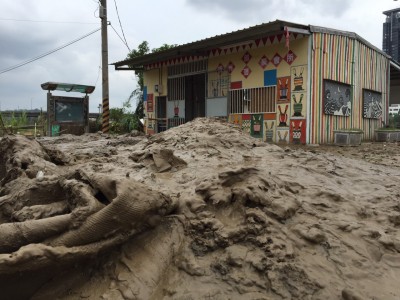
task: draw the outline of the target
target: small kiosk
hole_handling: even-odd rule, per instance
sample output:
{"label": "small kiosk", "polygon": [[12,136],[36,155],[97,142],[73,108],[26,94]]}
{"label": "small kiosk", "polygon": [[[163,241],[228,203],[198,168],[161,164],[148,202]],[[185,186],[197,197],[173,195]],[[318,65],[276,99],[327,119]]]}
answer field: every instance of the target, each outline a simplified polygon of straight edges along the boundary
{"label": "small kiosk", "polygon": [[[42,89],[48,91],[47,96],[47,109],[48,131],[48,136],[57,136],[62,133],[65,133],[79,135],[89,132],[89,120],[88,116],[89,110],[89,98],[88,94],[91,94],[96,87],[84,85],[63,83],[51,82],[47,82],[42,84],[41,85]],[[51,92],[55,90],[69,92],[77,92],[84,93],[85,97],[77,97],[55,96]]]}

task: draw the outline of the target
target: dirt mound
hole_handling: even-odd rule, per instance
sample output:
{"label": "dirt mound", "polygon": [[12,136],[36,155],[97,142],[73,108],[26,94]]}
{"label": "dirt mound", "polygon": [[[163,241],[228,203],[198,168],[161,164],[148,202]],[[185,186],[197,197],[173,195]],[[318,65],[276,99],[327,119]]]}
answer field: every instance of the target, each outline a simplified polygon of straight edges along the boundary
{"label": "dirt mound", "polygon": [[[0,235],[0,285],[4,294],[13,299],[267,299],[399,299],[398,279],[400,275],[400,202],[399,169],[341,156],[318,150],[282,148],[261,142],[241,132],[234,126],[218,120],[198,119],[192,122],[151,137],[129,136],[114,138],[98,134],[85,138],[63,137],[30,141],[17,137],[4,138],[0,143],[0,161],[5,163],[1,173],[0,206],[1,218]],[[41,229],[47,228],[42,222],[56,220],[51,230],[25,231],[28,221]],[[15,232],[27,238],[7,243],[5,238],[10,228],[18,228]]]}

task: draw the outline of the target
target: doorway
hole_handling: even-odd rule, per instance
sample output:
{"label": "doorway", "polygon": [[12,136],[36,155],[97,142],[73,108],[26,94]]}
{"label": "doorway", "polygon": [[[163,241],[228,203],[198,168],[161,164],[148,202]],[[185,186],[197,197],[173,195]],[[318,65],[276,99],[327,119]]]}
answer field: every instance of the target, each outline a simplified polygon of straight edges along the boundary
{"label": "doorway", "polygon": [[165,96],[158,96],[160,97],[156,97],[156,108],[157,128],[157,133],[164,131],[167,129],[167,97]]}
{"label": "doorway", "polygon": [[198,117],[205,117],[205,100],[206,90],[205,92],[206,84],[206,73],[201,73],[203,74],[198,74],[185,77],[185,121],[188,122]]}

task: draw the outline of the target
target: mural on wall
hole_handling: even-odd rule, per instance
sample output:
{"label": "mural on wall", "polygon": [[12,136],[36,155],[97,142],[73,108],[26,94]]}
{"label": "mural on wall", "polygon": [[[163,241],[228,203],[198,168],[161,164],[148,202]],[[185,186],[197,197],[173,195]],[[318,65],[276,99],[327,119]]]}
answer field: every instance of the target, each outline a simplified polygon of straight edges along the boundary
{"label": "mural on wall", "polygon": [[242,125],[242,115],[240,114],[230,114],[229,117],[229,122],[233,124],[238,125],[241,127]]}
{"label": "mural on wall", "polygon": [[382,94],[371,90],[363,89],[363,117],[366,118],[379,119],[382,115]]}
{"label": "mural on wall", "polygon": [[325,85],[323,89],[324,93],[324,113],[328,115],[346,116],[350,116],[351,112],[351,98],[352,100],[351,86],[343,83],[329,80],[324,80],[323,84]]}
{"label": "mural on wall", "polygon": [[243,55],[242,60],[246,65],[248,64],[252,57],[250,53],[247,51],[245,51],[247,52]]}
{"label": "mural on wall", "polygon": [[[155,122],[154,117],[152,113],[149,113],[147,116],[148,120],[147,121],[147,133],[150,134],[154,134],[155,132]],[[148,99],[149,101],[149,98]]]}
{"label": "mural on wall", "polygon": [[235,68],[235,66],[233,62],[231,61],[230,61],[227,66],[226,69],[229,74],[231,74]]}
{"label": "mural on wall", "polygon": [[276,132],[277,137],[276,140],[277,143],[289,143],[289,129],[287,128],[285,129],[277,129]]}
{"label": "mural on wall", "polygon": [[270,143],[274,143],[275,141],[275,128],[276,122],[274,121],[266,120],[268,121],[264,121],[264,141]]}
{"label": "mural on wall", "polygon": [[257,138],[263,138],[263,114],[253,114],[251,117],[251,136]]}
{"label": "mural on wall", "polygon": [[304,93],[293,93],[292,96],[292,110],[293,112],[292,117],[297,118],[304,118],[305,114],[305,108],[303,104]]}
{"label": "mural on wall", "polygon": [[305,144],[306,142],[306,120],[304,119],[294,119],[290,121],[290,142],[294,144]]}
{"label": "mural on wall", "polygon": [[288,117],[290,113],[290,109],[289,104],[279,104],[277,105],[278,109],[278,118],[279,124],[278,122],[278,127],[289,127],[288,121]]}
{"label": "mural on wall", "polygon": [[269,63],[270,62],[268,58],[267,59],[266,55],[263,55],[260,59],[258,63],[261,67],[263,69],[265,69]]}
{"label": "mural on wall", "polygon": [[209,98],[222,97],[226,97],[228,94],[228,90],[230,82],[230,77],[227,71],[218,71],[216,72],[212,72],[208,73],[208,93],[207,97]]}
{"label": "mural on wall", "polygon": [[292,64],[297,57],[293,51],[291,50],[289,50],[283,59],[290,65]]}
{"label": "mural on wall", "polygon": [[242,122],[241,127],[243,132],[250,134],[251,132],[251,115],[249,114],[243,114],[242,117]]}
{"label": "mural on wall", "polygon": [[221,63],[217,66],[216,71],[219,73],[223,72],[225,68],[224,67]]}
{"label": "mural on wall", "polygon": [[179,106],[179,101],[174,101],[173,105],[174,105],[173,109],[174,115],[173,117],[175,118],[179,118],[180,109]]}
{"label": "mural on wall", "polygon": [[299,92],[304,91],[306,90],[307,78],[307,68],[306,64],[301,66],[296,66],[291,68],[292,81],[292,85],[291,85],[293,93],[294,92]]}
{"label": "mural on wall", "polygon": [[247,65],[242,69],[241,74],[247,79],[249,77],[252,71],[251,71],[250,67],[248,67]]}
{"label": "mural on wall", "polygon": [[278,101],[286,101],[290,99],[290,76],[285,76],[287,77],[282,77],[278,78]]}
{"label": "mural on wall", "polygon": [[277,53],[272,57],[271,62],[276,66],[274,67],[278,67],[282,60],[282,57]]}
{"label": "mural on wall", "polygon": [[154,110],[154,94],[147,94],[147,112],[153,112]]}

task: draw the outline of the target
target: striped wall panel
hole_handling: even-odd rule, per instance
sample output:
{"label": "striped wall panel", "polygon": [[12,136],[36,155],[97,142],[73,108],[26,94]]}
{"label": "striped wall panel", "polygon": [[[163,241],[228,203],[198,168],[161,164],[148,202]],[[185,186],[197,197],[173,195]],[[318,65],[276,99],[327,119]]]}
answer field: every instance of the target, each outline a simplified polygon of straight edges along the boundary
{"label": "striped wall panel", "polygon": [[[383,55],[352,38],[344,36],[322,33],[314,33],[312,39],[312,56],[311,96],[311,102],[310,113],[311,121],[308,134],[310,138],[310,143],[333,143],[334,138],[333,131],[339,129],[359,128],[364,130],[364,140],[371,140],[375,129],[383,126],[385,112],[380,119],[363,119],[363,105],[362,92],[364,88],[376,91],[382,93],[383,111],[387,111],[388,99],[388,80],[389,60]],[[330,115],[325,115],[323,111],[323,79],[338,81],[352,86],[352,90],[353,96],[351,116],[347,117]]]}

